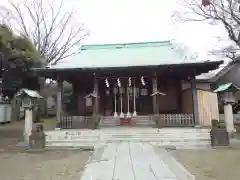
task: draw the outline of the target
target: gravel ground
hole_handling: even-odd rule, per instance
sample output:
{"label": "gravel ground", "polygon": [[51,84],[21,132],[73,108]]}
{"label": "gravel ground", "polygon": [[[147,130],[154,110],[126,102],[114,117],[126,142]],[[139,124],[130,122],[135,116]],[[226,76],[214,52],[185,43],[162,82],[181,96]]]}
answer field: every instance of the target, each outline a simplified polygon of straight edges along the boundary
{"label": "gravel ground", "polygon": [[43,151],[45,152],[19,153],[0,153],[0,170],[1,180],[61,180],[79,180],[82,172],[84,170],[84,166],[87,161],[92,153],[91,152],[83,151]]}
{"label": "gravel ground", "polygon": [[239,145],[229,148],[216,149],[200,150],[180,150],[172,151],[172,153],[180,163],[181,163],[186,167],[189,172],[196,176],[196,180],[239,180],[240,178],[240,174],[239,170],[240,164],[240,149]]}
{"label": "gravel ground", "polygon": [[20,148],[15,145],[20,141],[22,141],[24,122],[20,121],[21,122],[14,122],[9,124],[1,125],[0,128],[0,179],[3,180],[79,180],[85,164],[93,153],[88,151],[50,151],[26,152]]}

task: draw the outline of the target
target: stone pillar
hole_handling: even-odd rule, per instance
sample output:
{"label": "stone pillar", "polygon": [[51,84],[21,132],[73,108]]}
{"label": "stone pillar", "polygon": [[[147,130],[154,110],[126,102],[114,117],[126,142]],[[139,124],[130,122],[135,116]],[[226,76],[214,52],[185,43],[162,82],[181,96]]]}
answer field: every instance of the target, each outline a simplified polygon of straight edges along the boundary
{"label": "stone pillar", "polygon": [[62,116],[62,105],[63,89],[63,81],[61,80],[57,80],[57,109],[56,107],[57,111],[57,116],[56,114],[57,120],[57,126],[59,129],[60,125],[60,124]]}
{"label": "stone pillar", "polygon": [[192,95],[193,111],[194,121],[195,125],[199,125],[199,116],[198,105],[197,92],[196,85],[196,81],[195,76],[191,78],[191,85]]}
{"label": "stone pillar", "polygon": [[24,141],[29,144],[30,143],[29,141],[30,135],[31,137],[33,126],[32,128],[33,124],[33,112],[32,108],[26,108],[25,111],[25,120],[24,135]]}
{"label": "stone pillar", "polygon": [[233,114],[232,105],[235,101],[235,98],[233,92],[224,92],[222,97],[224,104],[224,111],[225,123],[227,131],[228,132],[230,136],[235,132],[234,125],[234,119]]}
{"label": "stone pillar", "polygon": [[95,102],[94,103],[95,109],[95,113],[98,114],[99,114],[99,87],[98,78],[97,80],[96,76],[94,76],[94,86],[93,84],[94,88],[94,92],[96,96],[96,98],[94,98]]}
{"label": "stone pillar", "polygon": [[224,113],[225,121],[227,132],[231,135],[233,132],[234,134],[234,120],[232,108],[232,104],[227,103],[227,104],[224,105]]}
{"label": "stone pillar", "polygon": [[[157,104],[157,96],[152,96],[153,100],[153,112],[154,114],[158,114],[159,110]],[[153,93],[157,92],[157,78],[155,75],[152,79],[152,83]]]}

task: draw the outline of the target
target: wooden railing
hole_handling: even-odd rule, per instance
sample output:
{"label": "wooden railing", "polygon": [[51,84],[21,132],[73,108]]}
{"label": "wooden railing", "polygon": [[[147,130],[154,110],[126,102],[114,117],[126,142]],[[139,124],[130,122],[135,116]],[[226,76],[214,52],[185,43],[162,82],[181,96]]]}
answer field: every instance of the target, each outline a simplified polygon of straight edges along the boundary
{"label": "wooden railing", "polygon": [[98,128],[98,127],[100,120],[101,117],[97,115],[93,116],[62,116],[62,118],[59,126],[63,129],[94,129]]}
{"label": "wooden railing", "polygon": [[[157,115],[154,115],[150,116],[148,125],[152,124],[149,122],[155,122],[156,127],[160,128],[165,127],[192,127],[195,125],[194,122],[193,114],[161,114]],[[95,129],[99,127],[101,116],[95,115],[97,116],[72,116],[64,115],[66,116],[62,116],[61,123],[60,121],[59,127],[63,129]],[[146,120],[147,120],[148,116],[145,116]],[[137,121],[136,119],[134,122]],[[134,117],[137,118],[139,117]]]}
{"label": "wooden railing", "polygon": [[158,114],[160,115],[156,115],[152,116],[153,120],[158,128],[165,127],[191,127],[195,125],[194,122],[193,114]]}

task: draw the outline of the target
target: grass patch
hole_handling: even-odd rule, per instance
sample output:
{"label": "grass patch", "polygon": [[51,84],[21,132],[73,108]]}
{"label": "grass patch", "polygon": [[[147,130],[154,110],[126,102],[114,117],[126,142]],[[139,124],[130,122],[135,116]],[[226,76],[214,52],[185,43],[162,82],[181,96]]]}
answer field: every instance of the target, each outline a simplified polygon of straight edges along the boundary
{"label": "grass patch", "polygon": [[44,118],[43,121],[44,129],[52,129],[56,127],[56,122],[57,124],[56,117],[51,117],[49,118]]}
{"label": "grass patch", "polygon": [[44,125],[55,125],[57,121],[56,122],[56,117],[52,117],[48,118],[45,118],[43,119]]}

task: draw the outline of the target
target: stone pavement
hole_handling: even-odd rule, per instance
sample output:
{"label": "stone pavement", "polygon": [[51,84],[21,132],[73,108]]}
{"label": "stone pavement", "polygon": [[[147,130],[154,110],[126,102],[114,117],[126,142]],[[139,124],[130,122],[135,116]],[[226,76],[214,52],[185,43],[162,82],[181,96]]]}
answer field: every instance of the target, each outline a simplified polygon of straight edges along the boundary
{"label": "stone pavement", "polygon": [[109,143],[104,146],[101,151],[101,155],[97,150],[94,158],[89,161],[85,167],[85,170],[80,180],[187,180],[194,179],[194,177],[188,174],[182,166],[179,169],[178,163],[172,160],[168,161],[172,156],[164,150],[156,150],[156,148],[151,145],[147,143],[135,142],[117,142],[115,143]]}

